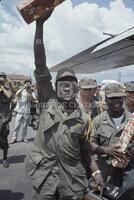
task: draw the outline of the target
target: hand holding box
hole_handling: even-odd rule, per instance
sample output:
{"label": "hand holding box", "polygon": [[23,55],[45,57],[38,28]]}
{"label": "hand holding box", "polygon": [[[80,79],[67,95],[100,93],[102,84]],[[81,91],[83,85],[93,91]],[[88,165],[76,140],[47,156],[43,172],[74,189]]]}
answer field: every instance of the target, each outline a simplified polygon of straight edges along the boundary
{"label": "hand holding box", "polygon": [[[133,113],[130,119],[124,129],[119,140],[119,144],[121,147],[121,151],[125,153],[125,152],[127,148],[130,143],[134,143],[134,113]],[[128,166],[129,160],[124,154],[124,157],[120,158],[119,160],[115,159],[112,160],[112,164],[114,167],[125,168],[126,168],[127,164]]]}
{"label": "hand holding box", "polygon": [[17,8],[25,21],[29,24],[33,22],[35,20],[44,15],[46,14],[49,9],[53,9],[58,5],[64,1],[66,0],[24,0],[18,4],[17,7]]}

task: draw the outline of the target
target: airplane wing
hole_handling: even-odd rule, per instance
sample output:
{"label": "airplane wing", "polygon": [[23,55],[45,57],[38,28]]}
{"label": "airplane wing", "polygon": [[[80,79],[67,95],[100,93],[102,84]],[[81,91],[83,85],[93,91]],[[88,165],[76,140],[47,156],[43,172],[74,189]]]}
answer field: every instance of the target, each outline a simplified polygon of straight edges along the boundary
{"label": "airplane wing", "polygon": [[68,59],[63,62],[58,64],[50,69],[51,72],[56,72],[60,69],[64,67],[72,68],[77,74],[85,74],[94,73],[107,70],[113,69],[134,64],[134,27],[130,29],[129,29],[118,35],[111,38],[109,38],[83,51]]}

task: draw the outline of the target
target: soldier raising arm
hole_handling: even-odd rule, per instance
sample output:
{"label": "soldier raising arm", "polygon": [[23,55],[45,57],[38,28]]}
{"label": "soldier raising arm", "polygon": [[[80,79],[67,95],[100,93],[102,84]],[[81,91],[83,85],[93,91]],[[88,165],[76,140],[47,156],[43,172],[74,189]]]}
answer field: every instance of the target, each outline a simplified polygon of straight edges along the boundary
{"label": "soldier raising arm", "polygon": [[35,72],[35,76],[37,83],[38,90],[38,94],[39,102],[43,102],[49,100],[47,99],[51,98],[49,97],[54,95],[54,92],[51,83],[51,75],[47,67],[46,66],[46,59],[45,50],[43,42],[43,25],[45,21],[49,18],[52,12],[53,11],[48,11],[48,14],[41,18],[36,21],[36,29],[34,43],[34,50],[35,64],[36,68]]}
{"label": "soldier raising arm", "polygon": [[[88,120],[89,118],[87,114],[81,110],[76,100],[77,92],[77,79],[73,71],[69,68],[64,68],[58,71],[56,78],[56,92],[53,90],[51,82],[51,76],[47,67],[46,66],[46,60],[45,51],[43,43],[43,24],[51,14],[51,10],[46,17],[36,20],[36,30],[34,43],[35,63],[36,66],[35,75],[37,86],[39,102],[41,103],[47,102],[47,104],[42,104],[43,106],[40,113],[39,122],[39,126],[34,143],[33,148],[29,155],[26,158],[26,170],[32,181],[34,195],[33,200],[39,200],[43,199],[48,200],[58,200],[58,196],[60,200],[82,200],[89,191],[88,184],[88,180],[82,158],[82,150],[88,157],[89,153],[89,144],[84,136],[88,126]],[[95,172],[94,176],[99,174]],[[82,142],[79,140],[82,138]]]}

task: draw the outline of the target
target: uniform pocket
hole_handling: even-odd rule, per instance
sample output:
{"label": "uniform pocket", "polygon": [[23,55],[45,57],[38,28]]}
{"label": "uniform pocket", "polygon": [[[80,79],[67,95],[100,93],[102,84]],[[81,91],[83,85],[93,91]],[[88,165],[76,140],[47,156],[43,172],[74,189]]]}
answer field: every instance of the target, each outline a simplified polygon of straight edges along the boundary
{"label": "uniform pocket", "polygon": [[72,176],[72,190],[76,192],[84,190],[88,187],[88,181],[86,175],[82,174],[84,175],[80,174],[76,174]]}
{"label": "uniform pocket", "polygon": [[79,123],[75,126],[73,126],[69,128],[70,134],[71,134],[71,138],[76,142],[77,140],[78,142],[80,138],[82,138],[80,137],[84,135],[86,127],[84,127],[86,126],[80,123]]}
{"label": "uniform pocket", "polygon": [[103,129],[99,130],[98,130],[100,138],[100,142],[99,145],[104,145],[105,146],[109,145],[111,138],[113,133],[112,130],[108,129],[107,127],[103,127]]}
{"label": "uniform pocket", "polygon": [[46,178],[48,174],[51,169],[49,170],[45,170],[46,162],[44,159],[44,157],[39,153],[35,152],[31,152],[26,158],[25,160],[26,166],[26,172],[29,177],[32,181],[33,186],[37,188],[39,188],[39,187],[41,184]]}
{"label": "uniform pocket", "polygon": [[26,167],[26,171],[28,175],[32,176],[35,172],[39,166],[43,158],[44,157],[40,154],[35,152],[31,152],[28,156],[27,155],[25,159]]}
{"label": "uniform pocket", "polygon": [[81,167],[80,165],[72,169],[72,190],[75,192],[81,191],[85,190],[88,186],[88,182],[85,170],[82,166]]}

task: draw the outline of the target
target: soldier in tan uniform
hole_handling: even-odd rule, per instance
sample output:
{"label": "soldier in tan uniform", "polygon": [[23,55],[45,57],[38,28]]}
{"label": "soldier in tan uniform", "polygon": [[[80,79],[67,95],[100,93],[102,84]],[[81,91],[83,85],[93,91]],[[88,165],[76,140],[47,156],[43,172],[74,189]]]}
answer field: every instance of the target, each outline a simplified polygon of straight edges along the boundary
{"label": "soldier in tan uniform", "polygon": [[[51,14],[50,12],[46,17],[38,19],[36,22],[36,30],[34,43],[35,65],[36,65],[35,76],[37,84],[38,96],[40,107],[40,115],[39,126],[33,148],[31,152],[26,158],[26,170],[32,181],[33,189],[33,200],[54,200],[58,198],[64,200],[82,200],[88,192],[88,181],[85,168],[84,167],[82,159],[82,154],[86,154],[89,161],[90,157],[90,145],[86,138],[86,132],[88,125],[88,115],[80,109],[75,99],[77,92],[77,79],[73,71],[65,68],[59,71],[56,78],[56,92],[52,89],[51,76],[47,67],[46,66],[46,60],[45,51],[43,43],[43,24]],[[92,165],[93,172],[97,170],[97,166]],[[99,174],[96,173],[96,179],[99,178]],[[90,160],[89,162],[89,169],[90,167]]]}

